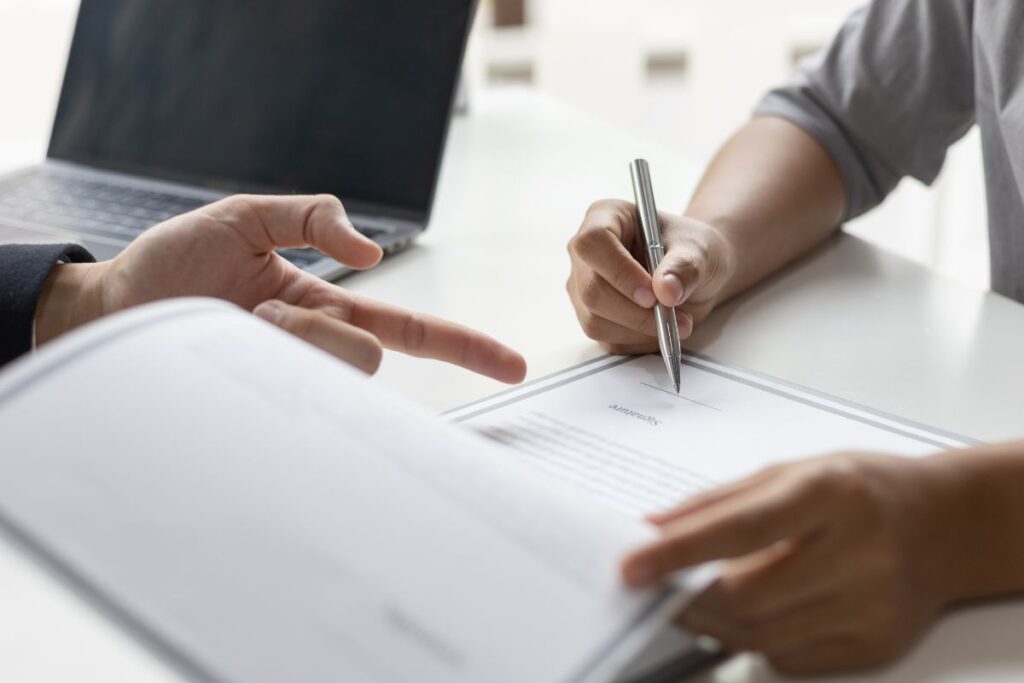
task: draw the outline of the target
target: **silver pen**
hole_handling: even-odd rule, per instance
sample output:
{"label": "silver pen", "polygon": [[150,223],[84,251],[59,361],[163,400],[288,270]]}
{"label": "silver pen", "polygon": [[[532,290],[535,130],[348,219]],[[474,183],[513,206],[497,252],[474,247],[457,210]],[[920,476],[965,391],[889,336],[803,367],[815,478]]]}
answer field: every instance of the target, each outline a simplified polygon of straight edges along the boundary
{"label": "silver pen", "polygon": [[[664,256],[664,247],[662,243],[662,233],[658,215],[647,161],[639,159],[630,163],[630,169],[637,210],[643,234],[648,271],[653,275]],[[680,390],[681,356],[681,345],[675,309],[656,303],[655,312],[660,350],[677,395]]]}

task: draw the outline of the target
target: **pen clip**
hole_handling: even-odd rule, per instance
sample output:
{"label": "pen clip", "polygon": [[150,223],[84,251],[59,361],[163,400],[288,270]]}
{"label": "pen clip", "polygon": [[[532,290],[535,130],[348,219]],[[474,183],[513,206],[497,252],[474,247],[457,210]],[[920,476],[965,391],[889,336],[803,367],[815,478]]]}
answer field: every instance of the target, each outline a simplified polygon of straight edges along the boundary
{"label": "pen clip", "polygon": [[662,240],[660,224],[658,217],[648,163],[642,159],[636,159],[630,165],[630,169],[637,211],[646,249],[662,248]]}
{"label": "pen clip", "polygon": [[658,268],[665,254],[663,246],[660,243],[647,245],[646,252],[649,271],[653,275],[655,270]]}

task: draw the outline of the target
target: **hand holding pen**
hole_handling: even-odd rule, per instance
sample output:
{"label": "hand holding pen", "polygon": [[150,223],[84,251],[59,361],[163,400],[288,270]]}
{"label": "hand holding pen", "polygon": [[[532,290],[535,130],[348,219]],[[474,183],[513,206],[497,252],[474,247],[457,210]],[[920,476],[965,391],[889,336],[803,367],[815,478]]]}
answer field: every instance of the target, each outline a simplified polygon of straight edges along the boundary
{"label": "hand holding pen", "polygon": [[578,232],[569,243],[572,270],[567,289],[584,332],[612,354],[637,354],[659,351],[657,319],[654,307],[656,303],[675,308],[680,340],[686,340],[719,301],[735,270],[732,248],[717,229],[705,223],[679,214],[659,212],[665,255],[653,276],[646,270],[643,236],[635,205],[626,201],[610,199],[596,202],[589,209]]}

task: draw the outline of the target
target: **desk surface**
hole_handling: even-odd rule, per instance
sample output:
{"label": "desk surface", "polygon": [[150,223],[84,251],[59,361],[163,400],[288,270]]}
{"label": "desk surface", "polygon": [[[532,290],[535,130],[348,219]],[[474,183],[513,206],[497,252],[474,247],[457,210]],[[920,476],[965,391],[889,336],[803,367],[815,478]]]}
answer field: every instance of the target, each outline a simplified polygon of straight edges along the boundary
{"label": "desk surface", "polygon": [[[527,91],[493,93],[473,103],[472,115],[454,124],[432,226],[415,247],[372,270],[343,281],[352,290],[474,325],[512,344],[528,358],[531,377],[539,377],[600,354],[600,350],[580,333],[564,290],[569,261],[564,248],[590,202],[600,197],[629,197],[628,160],[641,155],[650,159],[662,208],[679,208],[700,172],[696,165]],[[687,346],[728,363],[761,372],[985,441],[1024,435],[1020,393],[1024,378],[1018,343],[1024,336],[1024,307],[993,295],[974,292],[849,236],[840,236],[758,289],[730,303],[709,319]],[[0,679],[25,681],[76,680],[179,680],[7,545],[0,545],[0,653]],[[1024,603],[1006,603],[961,611],[943,621],[901,664],[876,676],[842,679],[852,681],[1003,682],[1024,678],[1024,651],[1018,646]],[[441,412],[499,390],[500,385],[449,366],[389,354],[376,380]],[[700,678],[704,683],[765,682],[777,680],[755,657],[741,657]],[[29,160],[1,158],[0,168]],[[20,149],[41,149],[37,141],[24,141]]]}

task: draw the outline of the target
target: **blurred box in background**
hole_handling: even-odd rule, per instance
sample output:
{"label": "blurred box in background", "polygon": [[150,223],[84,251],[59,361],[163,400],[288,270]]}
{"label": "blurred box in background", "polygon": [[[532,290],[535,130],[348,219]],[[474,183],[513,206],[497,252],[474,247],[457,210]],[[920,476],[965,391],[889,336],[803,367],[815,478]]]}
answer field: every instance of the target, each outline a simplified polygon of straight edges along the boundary
{"label": "blurred box in background", "polygon": [[494,0],[494,25],[498,27],[522,26],[526,21],[526,13],[525,0]]}

